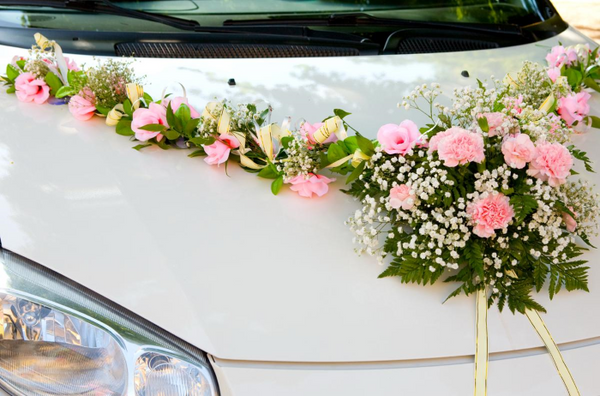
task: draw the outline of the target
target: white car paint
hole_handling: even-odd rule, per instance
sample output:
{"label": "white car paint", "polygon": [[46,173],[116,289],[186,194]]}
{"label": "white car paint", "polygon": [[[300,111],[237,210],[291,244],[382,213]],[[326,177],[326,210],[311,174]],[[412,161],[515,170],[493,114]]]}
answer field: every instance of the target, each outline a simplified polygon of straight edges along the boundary
{"label": "white car paint", "polygon": [[[136,144],[116,134],[98,118],[88,122],[75,121],[66,108],[22,103],[2,91],[0,101],[0,237],[4,247],[44,265],[109,298],[215,357],[214,365],[225,395],[363,394],[373,386],[376,394],[464,394],[472,389],[472,363],[456,359],[474,354],[474,299],[462,296],[441,304],[455,285],[441,284],[431,287],[401,285],[398,279],[376,279],[383,268],[368,257],[356,257],[345,220],[359,205],[340,191],[344,181],[339,179],[326,197],[307,201],[288,190],[275,197],[270,194],[269,183],[230,165],[227,176],[223,167],[209,167],[200,158],[188,159],[186,151],[151,148],[138,153],[130,148]],[[327,117],[335,107],[355,113],[347,121],[368,137],[374,137],[379,125],[410,118],[422,124],[425,120],[415,112],[407,113],[395,106],[415,85],[438,81],[449,98],[454,88],[518,69],[523,60],[543,62],[546,51],[559,41],[566,45],[589,40],[571,28],[553,39],[522,46],[484,51],[440,54],[343,58],[253,59],[139,59],[135,67],[153,83],[146,88],[157,97],[164,87],[177,94],[184,83],[192,104],[199,110],[215,96],[236,102],[266,100],[275,107],[274,120],[289,116],[315,122]],[[491,309],[489,315],[491,353],[507,352],[490,365],[490,395],[562,395],[558,376],[546,355],[520,357],[523,351],[543,345],[525,317]],[[600,253],[593,251],[586,256],[591,261],[590,292],[561,293],[551,303],[544,292],[535,297],[550,310],[544,318],[557,343],[576,343],[565,355],[580,386],[600,395],[598,347],[600,340]],[[575,137],[598,164],[600,139],[596,132]],[[0,59],[7,61],[24,50],[0,45]],[[523,388],[529,372],[545,379]],[[73,56],[79,63],[92,62],[91,56]],[[596,115],[600,108],[597,94],[592,102]],[[600,185],[599,175],[584,175]],[[235,78],[238,84],[229,88],[227,79]],[[461,70],[469,70],[470,78],[461,77]]]}

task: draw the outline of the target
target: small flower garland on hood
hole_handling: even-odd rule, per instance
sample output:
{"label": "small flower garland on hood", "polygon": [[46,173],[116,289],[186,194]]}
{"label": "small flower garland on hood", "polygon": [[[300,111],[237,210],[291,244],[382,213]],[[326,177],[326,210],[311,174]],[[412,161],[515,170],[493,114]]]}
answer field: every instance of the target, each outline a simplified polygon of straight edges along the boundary
{"label": "small flower garland on hood", "polygon": [[589,114],[590,90],[600,91],[600,65],[597,48],[592,51],[587,45],[555,46],[547,56],[548,67],[526,61],[520,71],[488,86],[478,80],[478,88],[467,87],[456,90],[451,108],[436,102],[441,92],[438,84],[418,86],[401,104],[427,114],[431,123],[421,128],[409,120],[381,126],[374,142],[364,137],[346,122],[347,112],[336,108],[334,115],[317,124],[304,123],[292,132],[289,118],[281,125],[270,122],[272,108],[255,103],[234,105],[229,102],[211,102],[198,111],[185,96],[154,99],[145,93],[129,62],[109,60],[83,70],[63,55],[59,45],[36,33],[36,43],[27,59],[14,57],[1,80],[22,102],[65,104],[78,120],[88,120],[97,115],[106,117],[106,124],[115,127],[117,133],[139,141],[136,151],[155,144],[162,148],[193,148],[190,157],[203,156],[207,165],[227,165],[233,158],[247,171],[272,180],[271,189],[276,195],[285,183],[302,197],[324,196],[332,179],[320,173],[325,169],[348,177],[349,189],[345,192],[357,198],[363,206],[347,221],[359,245],[358,252],[375,256],[380,263],[391,257],[391,262],[381,277],[398,276],[403,283],[432,284],[445,275],[444,282],[456,282],[460,285],[450,296],[477,293],[476,395],[484,394],[487,359],[486,307],[493,304],[527,315],[551,352],[570,395],[580,394],[538,312],[546,310],[530,296],[547,284],[551,298],[561,290],[588,290],[586,261],[579,258],[586,249],[577,243],[577,237],[588,245],[598,229],[599,197],[573,170],[575,160],[581,161],[587,171],[592,171],[589,157],[570,143],[572,134],[600,127],[600,119]]}

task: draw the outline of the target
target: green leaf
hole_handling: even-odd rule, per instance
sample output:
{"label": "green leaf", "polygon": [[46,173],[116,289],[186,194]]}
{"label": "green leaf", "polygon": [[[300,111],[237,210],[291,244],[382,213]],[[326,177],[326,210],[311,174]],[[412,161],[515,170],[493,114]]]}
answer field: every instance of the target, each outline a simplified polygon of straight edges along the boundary
{"label": "green leaf", "polygon": [[131,117],[132,117],[133,113],[133,110],[131,102],[129,99],[126,99],[123,103],[124,112]]}
{"label": "green leaf", "polygon": [[61,98],[69,96],[72,96],[76,94],[75,89],[69,86],[61,86],[63,87],[59,88],[55,94],[56,99],[57,98]]}
{"label": "green leaf", "polygon": [[594,79],[590,77],[586,77],[583,82],[586,87],[593,89],[598,92],[600,92],[600,86]]}
{"label": "green leaf", "polygon": [[336,143],[329,145],[329,147],[327,153],[327,159],[330,164],[343,158],[347,156],[348,156],[348,154],[342,146]]}
{"label": "green leaf", "polygon": [[168,129],[162,134],[169,140],[175,140],[177,139],[181,136],[180,133],[179,133],[173,129]]}
{"label": "green leaf", "polygon": [[352,182],[357,179],[363,171],[366,165],[366,161],[362,161],[352,172],[349,176],[346,181],[346,185]]}
{"label": "green leaf", "polygon": [[197,119],[192,119],[187,122],[183,130],[183,135],[187,137],[192,135],[192,134],[197,128],[200,121],[200,118],[195,118]]}
{"label": "green leaf", "polygon": [[19,70],[14,67],[13,65],[9,64],[8,63],[6,70],[6,74],[8,78],[11,82],[14,82],[15,80],[20,74]]}
{"label": "green leaf", "polygon": [[170,101],[169,103],[166,110],[167,122],[171,128],[175,128],[177,124],[178,119],[175,115],[171,106],[171,105]]}
{"label": "green leaf", "polygon": [[280,175],[275,166],[271,163],[269,163],[269,165],[262,169],[261,170],[257,175],[262,178],[271,179],[277,179]]}
{"label": "green leaf", "polygon": [[272,182],[271,186],[271,190],[274,195],[277,195],[280,191],[283,185],[283,176],[279,176]]}
{"label": "green leaf", "polygon": [[26,62],[27,61],[23,59],[19,59],[21,60],[16,61],[17,66],[22,70],[24,71],[25,66]]}
{"label": "green leaf", "polygon": [[600,118],[596,116],[588,116],[588,117],[591,121],[591,126],[595,128],[600,128]]}
{"label": "green leaf", "polygon": [[533,264],[534,268],[533,269],[533,277],[535,284],[536,291],[539,292],[543,286],[543,285],[550,270],[549,269],[546,264],[545,264],[540,260],[536,260]]}
{"label": "green leaf", "polygon": [[138,151],[140,150],[147,147],[152,146],[152,144],[140,144],[131,148]]}
{"label": "green leaf", "polygon": [[359,147],[357,141],[357,137],[355,136],[351,136],[349,137],[348,137],[343,141],[349,153],[354,153]]}
{"label": "green leaf", "polygon": [[13,86],[9,87],[6,91],[6,93],[11,94],[16,92],[16,88]]}
{"label": "green leaf", "polygon": [[175,116],[179,118],[182,124],[183,125],[187,124],[188,120],[189,122],[191,118],[191,113],[190,109],[186,104],[182,103],[177,110],[175,114]]}
{"label": "green leaf", "polygon": [[205,156],[207,155],[205,151],[203,149],[200,149],[196,150],[187,156],[191,158],[199,156]]}
{"label": "green leaf", "polygon": [[286,136],[281,139],[282,148],[283,147],[284,149],[288,149],[290,144],[293,140],[294,138],[291,136]]}
{"label": "green leaf", "polygon": [[343,119],[347,116],[352,114],[341,109],[334,109],[334,114],[342,119]]}
{"label": "green leaf", "polygon": [[469,265],[477,274],[482,282],[485,280],[484,271],[483,257],[483,253],[482,248],[479,242],[475,239],[470,239],[466,244],[464,250],[464,255]]}
{"label": "green leaf", "polygon": [[45,81],[50,88],[50,93],[55,96],[58,91],[62,86],[63,88],[63,84],[59,77],[54,74],[55,73],[49,72],[48,72],[45,77]]}
{"label": "green leaf", "polygon": [[510,203],[513,207],[515,214],[515,222],[517,226],[532,212],[537,209],[538,205],[537,200],[533,197],[529,195],[513,195],[510,199]]}
{"label": "green leaf", "polygon": [[145,92],[143,96],[143,98],[145,102],[147,105],[153,102],[153,98],[147,93]]}
{"label": "green leaf", "polygon": [[111,109],[110,108],[102,107],[96,104],[95,106],[98,112],[104,115],[105,116],[107,116]]}
{"label": "green leaf", "polygon": [[153,132],[163,132],[166,128],[166,126],[161,124],[148,124],[138,128],[140,129]]}
{"label": "green leaf", "polygon": [[126,120],[122,119],[117,123],[116,128],[116,133],[120,135],[127,136],[132,136],[136,133],[131,129],[131,120]]}
{"label": "green leaf", "polygon": [[484,116],[477,118],[478,123],[480,127],[483,132],[489,132],[489,127],[487,118]]}
{"label": "green leaf", "polygon": [[205,145],[210,145],[214,143],[216,139],[213,136],[205,138],[203,137],[198,137],[189,139],[188,141],[193,144],[199,147]]}
{"label": "green leaf", "polygon": [[583,75],[582,74],[579,70],[572,68],[567,68],[564,73],[564,74],[567,78],[569,84],[573,87],[578,87],[581,83],[583,79]]}
{"label": "green leaf", "polygon": [[368,156],[372,156],[375,152],[373,143],[368,139],[357,133],[356,138],[357,144],[361,151]]}
{"label": "green leaf", "polygon": [[[591,161],[586,152],[582,151],[583,150],[576,149],[574,145],[571,145],[567,147],[573,156],[575,158],[583,162],[586,170],[593,173],[594,171],[591,165]],[[592,118],[592,126],[600,128],[600,119],[594,116],[595,120]],[[594,122],[596,122],[598,126],[594,126]]]}

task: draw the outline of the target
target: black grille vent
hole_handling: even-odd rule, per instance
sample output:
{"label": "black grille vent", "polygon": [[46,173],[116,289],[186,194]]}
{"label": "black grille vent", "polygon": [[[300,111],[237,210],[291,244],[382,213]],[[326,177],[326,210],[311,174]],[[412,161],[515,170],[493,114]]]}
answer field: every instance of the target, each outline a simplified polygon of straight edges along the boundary
{"label": "black grille vent", "polygon": [[199,43],[120,43],[115,45],[115,51],[118,56],[132,56],[144,58],[275,58],[298,57],[321,57],[344,56],[359,56],[359,51],[354,48],[336,47],[268,44],[261,45],[251,44],[241,44],[213,43],[209,44]]}
{"label": "black grille vent", "polygon": [[438,38],[416,37],[407,37],[400,41],[397,52],[399,54],[431,53],[446,52],[468,51],[488,49],[499,48],[499,44],[492,42],[466,39],[456,38]]}

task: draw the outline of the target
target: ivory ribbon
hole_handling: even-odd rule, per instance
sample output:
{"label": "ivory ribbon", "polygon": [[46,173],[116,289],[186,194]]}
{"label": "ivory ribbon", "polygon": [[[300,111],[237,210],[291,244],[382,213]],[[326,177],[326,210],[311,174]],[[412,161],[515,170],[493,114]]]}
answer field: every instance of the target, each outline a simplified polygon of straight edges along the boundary
{"label": "ivory ribbon", "polygon": [[337,136],[339,140],[343,140],[347,137],[347,133],[344,127],[343,122],[341,118],[336,116],[326,120],[322,126],[314,132],[313,137],[316,142],[322,143],[326,140],[333,134]]}
{"label": "ivory ribbon", "polygon": [[[487,392],[487,376],[489,356],[488,345],[487,312],[487,298],[485,290],[478,290],[476,298],[476,341],[475,364],[475,396],[486,396]],[[569,396],[580,396],[580,393],[570,372],[557,346],[545,324],[538,312],[533,310],[526,310],[525,314],[545,345],[566,388]]]}
{"label": "ivory ribbon", "polygon": [[485,289],[478,289],[476,297],[476,341],[475,364],[475,387],[474,396],[485,396],[487,393],[487,383],[488,361],[489,357],[488,344],[487,311],[487,298]]}
{"label": "ivory ribbon", "polygon": [[37,45],[43,50],[49,48],[53,48],[55,57],[62,79],[63,85],[68,86],[68,68],[62,52],[62,49],[59,44],[53,41],[48,40],[46,37],[39,33],[35,33],[34,36]]}
{"label": "ivory ribbon", "polygon": [[533,310],[526,310],[525,313],[532,325],[535,329],[545,345],[555,365],[558,372],[566,387],[569,396],[580,396],[580,393],[575,383],[574,379],[567,366],[557,346],[545,324],[538,312]]}

